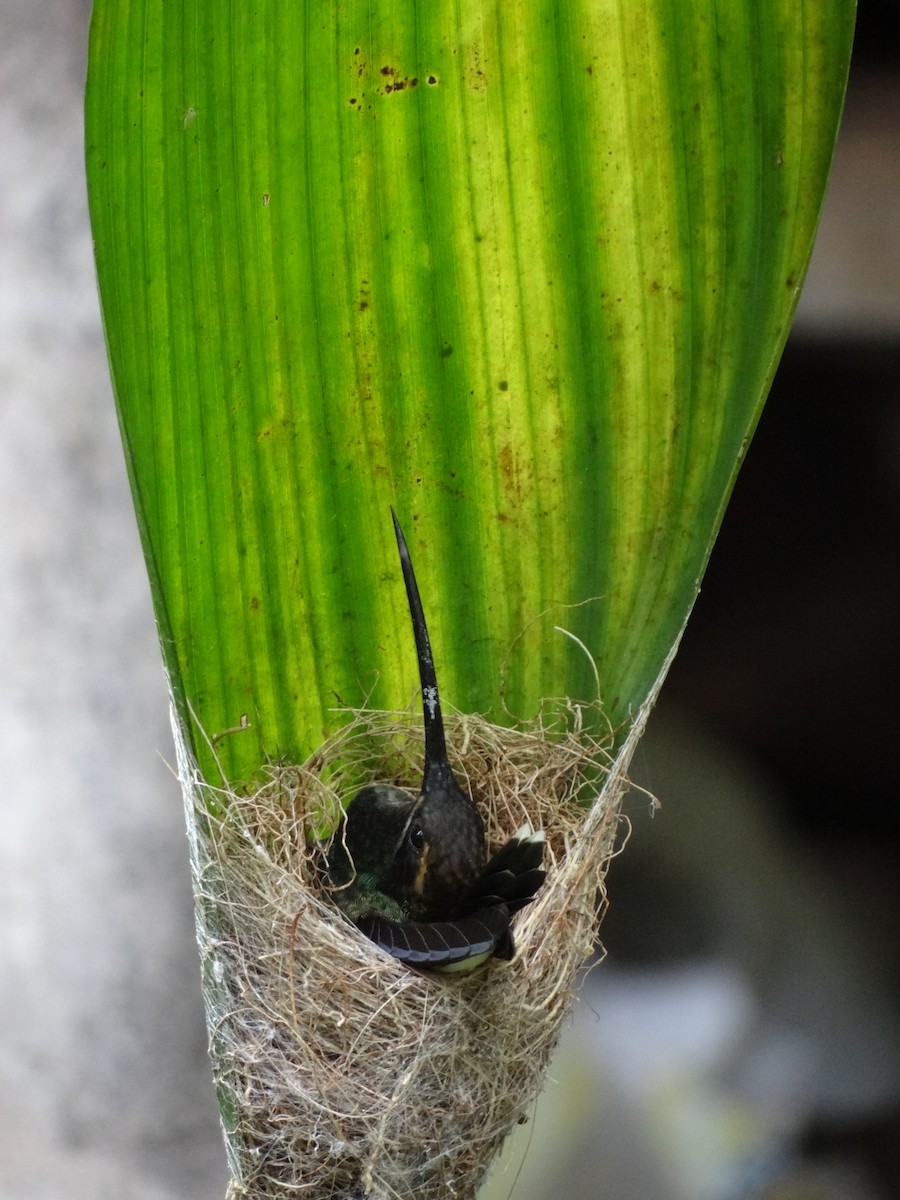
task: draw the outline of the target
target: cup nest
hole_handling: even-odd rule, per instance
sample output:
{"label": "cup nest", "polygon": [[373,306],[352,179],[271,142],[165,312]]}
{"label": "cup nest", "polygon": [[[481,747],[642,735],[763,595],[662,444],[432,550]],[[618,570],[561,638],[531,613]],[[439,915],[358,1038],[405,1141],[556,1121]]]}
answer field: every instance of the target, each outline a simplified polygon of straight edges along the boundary
{"label": "cup nest", "polygon": [[180,770],[188,814],[210,1048],[232,1175],[229,1198],[470,1198],[514,1124],[524,1120],[539,1091],[582,965],[596,943],[606,867],[613,852],[626,767],[636,730],[612,760],[611,738],[594,737],[598,714],[564,704],[528,729],[510,730],[474,716],[444,714],[454,767],[483,814],[492,851],[525,822],[546,832],[548,877],[536,900],[513,921],[517,952],[511,964],[493,960],[473,974],[447,977],[413,970],[384,954],[350,923],[331,900],[323,873],[324,850],[346,803],[363,782],[386,781],[418,791],[422,769],[421,725],[413,713],[358,712],[303,765],[275,764],[253,795],[234,795],[201,782],[179,739]]}

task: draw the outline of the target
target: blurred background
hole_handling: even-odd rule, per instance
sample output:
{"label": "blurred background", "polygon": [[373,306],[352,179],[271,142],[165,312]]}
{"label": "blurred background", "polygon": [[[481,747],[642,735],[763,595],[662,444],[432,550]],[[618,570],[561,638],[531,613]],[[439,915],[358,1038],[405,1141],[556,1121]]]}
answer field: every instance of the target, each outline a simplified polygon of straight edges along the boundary
{"label": "blurred background", "polygon": [[[900,1195],[900,104],[900,12],[894,2],[863,2],[844,124],[817,248],[794,332],[736,490],[700,598],[632,775],[663,802],[657,813],[639,790],[627,802],[632,838],[610,871],[604,962],[590,971],[542,1100],[495,1172],[486,1195],[534,1200],[565,1193],[569,1200],[889,1200]],[[0,0],[0,757],[7,773],[0,830],[0,1200],[222,1200],[226,1176],[206,1055],[180,794],[164,760],[172,760],[165,689],[110,390],[94,282],[82,163],[82,100],[88,0]]]}

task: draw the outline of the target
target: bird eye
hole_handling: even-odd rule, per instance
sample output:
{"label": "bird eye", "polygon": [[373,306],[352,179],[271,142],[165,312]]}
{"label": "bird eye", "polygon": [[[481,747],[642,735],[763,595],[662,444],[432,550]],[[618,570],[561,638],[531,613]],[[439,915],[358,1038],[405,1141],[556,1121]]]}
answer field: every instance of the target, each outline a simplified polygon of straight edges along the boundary
{"label": "bird eye", "polygon": [[417,852],[421,852],[425,844],[425,838],[424,831],[421,826],[415,825],[410,828],[409,837],[410,843]]}

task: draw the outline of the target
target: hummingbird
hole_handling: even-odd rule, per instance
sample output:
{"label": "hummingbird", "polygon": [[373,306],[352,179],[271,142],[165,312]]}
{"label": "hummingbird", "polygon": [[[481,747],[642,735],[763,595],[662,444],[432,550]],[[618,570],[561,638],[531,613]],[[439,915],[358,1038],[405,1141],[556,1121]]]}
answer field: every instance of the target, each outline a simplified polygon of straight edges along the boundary
{"label": "hummingbird", "polygon": [[421,790],[417,797],[392,784],[367,785],[351,800],[328,854],[327,870],[336,902],[366,936],[393,957],[408,964],[440,971],[470,971],[492,957],[511,960],[515,950],[509,919],[532,900],[545,877],[542,862],[545,836],[525,824],[488,860],[484,822],[475,803],[458,782],[449,762],[435,666],[421,599],[406,540],[395,513],[391,511],[413,629],[422,694],[425,762]]}

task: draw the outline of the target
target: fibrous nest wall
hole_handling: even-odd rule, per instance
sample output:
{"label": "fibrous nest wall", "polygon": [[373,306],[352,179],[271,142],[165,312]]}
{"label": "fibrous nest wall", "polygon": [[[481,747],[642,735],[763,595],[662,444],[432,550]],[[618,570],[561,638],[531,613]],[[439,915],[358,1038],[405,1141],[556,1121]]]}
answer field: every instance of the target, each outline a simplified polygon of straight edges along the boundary
{"label": "fibrous nest wall", "polygon": [[585,733],[584,710],[570,707],[522,732],[495,726],[477,717],[448,716],[447,731],[455,767],[484,814],[491,850],[527,821],[546,832],[548,877],[535,902],[515,919],[516,956],[510,964],[494,961],[468,977],[419,973],[391,959],[361,935],[335,907],[322,874],[323,838],[337,826],[342,807],[363,782],[388,781],[417,790],[421,778],[421,726],[411,713],[359,713],[305,765],[273,765],[264,784],[251,796],[232,795],[202,784],[183,753],[180,766],[189,812],[199,936],[215,1078],[232,1171],[231,1197],[471,1198],[506,1136],[528,1113],[540,1087],[582,964],[595,944],[604,873],[613,850],[628,747],[612,763],[603,741]]}

